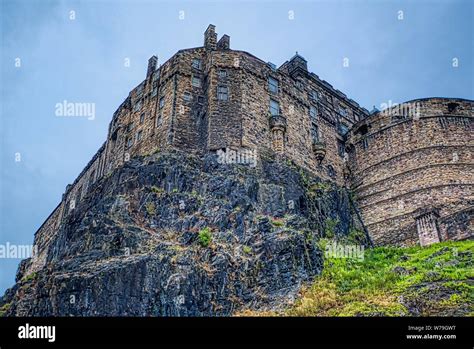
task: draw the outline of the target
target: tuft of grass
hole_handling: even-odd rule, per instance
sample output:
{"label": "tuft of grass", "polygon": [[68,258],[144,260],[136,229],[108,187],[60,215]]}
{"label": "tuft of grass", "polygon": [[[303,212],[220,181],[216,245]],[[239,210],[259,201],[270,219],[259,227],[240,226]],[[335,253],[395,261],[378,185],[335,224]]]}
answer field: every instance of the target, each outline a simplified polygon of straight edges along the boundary
{"label": "tuft of grass", "polygon": [[11,301],[10,303],[6,303],[1,307],[0,308],[0,317],[4,317],[11,306]]}
{"label": "tuft of grass", "polygon": [[244,245],[242,248],[243,252],[246,254],[251,254],[252,252],[252,248],[250,246]]}
{"label": "tuft of grass", "polygon": [[160,194],[164,192],[164,189],[161,188],[153,185],[151,188],[151,191],[155,193]]}
{"label": "tuft of grass", "polygon": [[145,207],[148,214],[152,216],[153,214],[154,216],[156,212],[156,208],[154,203],[153,202],[149,202],[147,203],[146,203]]}
{"label": "tuft of grass", "polygon": [[271,221],[271,224],[275,227],[282,227],[286,224],[285,223],[282,219],[275,218],[271,218],[270,223]]}
{"label": "tuft of grass", "polygon": [[33,272],[23,277],[22,281],[27,282],[31,281],[37,278],[37,273],[35,272]]}
{"label": "tuft of grass", "polygon": [[210,229],[207,227],[200,230],[198,235],[199,239],[199,242],[202,247],[208,247],[210,244],[212,240],[212,235]]}
{"label": "tuft of grass", "polygon": [[339,223],[339,221],[338,219],[328,218],[325,221],[325,229],[324,227],[325,237],[328,238],[334,238],[336,234],[336,228]]}

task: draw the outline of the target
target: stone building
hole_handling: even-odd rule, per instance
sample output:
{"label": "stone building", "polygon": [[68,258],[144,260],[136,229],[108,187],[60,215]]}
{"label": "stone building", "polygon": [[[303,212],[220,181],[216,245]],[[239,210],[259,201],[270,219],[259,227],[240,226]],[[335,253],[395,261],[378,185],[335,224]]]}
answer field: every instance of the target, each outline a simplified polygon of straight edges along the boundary
{"label": "stone building", "polygon": [[150,57],[145,79],[132,90],[113,115],[105,142],[73,183],[68,185],[60,203],[35,234],[35,242],[39,250],[38,263],[45,257],[41,252],[64,218],[95,182],[134,157],[159,151],[175,149],[200,155],[231,149],[237,151],[254,151],[257,155],[286,159],[326,180],[353,187],[366,224],[374,241],[379,244],[394,243],[398,244],[429,243],[445,239],[465,238],[472,235],[472,197],[473,188],[472,167],[472,101],[435,99],[418,101],[422,104],[421,117],[418,121],[400,115],[387,119],[380,113],[372,115],[354,101],[308,70],[306,60],[298,53],[279,67],[263,61],[248,52],[230,49],[230,37],[224,34],[218,41],[214,26],[210,24],[204,34],[204,46],[181,50],[160,66],[156,56]]}

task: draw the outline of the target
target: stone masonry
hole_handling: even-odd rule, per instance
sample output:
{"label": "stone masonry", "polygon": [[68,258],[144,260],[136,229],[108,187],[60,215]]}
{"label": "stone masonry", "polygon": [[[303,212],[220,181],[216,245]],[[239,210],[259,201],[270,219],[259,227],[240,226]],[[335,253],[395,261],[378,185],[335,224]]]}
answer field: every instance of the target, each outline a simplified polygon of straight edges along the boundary
{"label": "stone masonry", "polygon": [[426,245],[444,240],[472,238],[474,226],[473,215],[474,193],[474,159],[473,155],[474,139],[473,101],[459,99],[432,98],[410,101],[374,114],[357,123],[350,131],[346,145],[349,155],[348,166],[350,170],[352,188],[365,224],[375,244],[411,245],[416,244]]}
{"label": "stone masonry", "polygon": [[146,78],[132,90],[113,115],[105,142],[73,183],[67,187],[60,203],[35,234],[35,243],[39,252],[35,262],[42,264],[42,247],[51,239],[64,219],[98,180],[108,175],[134,157],[174,149],[202,156],[226,150],[249,151],[261,156],[288,161],[338,185],[352,188],[372,239],[378,244],[426,244],[447,239],[460,239],[472,236],[473,170],[472,101],[453,99],[437,99],[419,100],[422,116],[416,120],[399,115],[387,118],[381,113],[372,114],[315,74],[308,71],[306,60],[298,54],[277,68],[274,64],[265,62],[247,52],[230,49],[230,37],[224,34],[218,41],[214,25],[209,25],[204,35],[204,46],[181,50],[160,66],[156,55],[149,59]]}

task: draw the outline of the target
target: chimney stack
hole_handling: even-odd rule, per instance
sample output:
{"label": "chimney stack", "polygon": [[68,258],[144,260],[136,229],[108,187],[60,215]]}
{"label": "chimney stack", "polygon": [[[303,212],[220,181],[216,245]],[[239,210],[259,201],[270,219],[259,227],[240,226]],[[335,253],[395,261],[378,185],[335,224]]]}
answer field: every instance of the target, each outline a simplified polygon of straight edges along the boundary
{"label": "chimney stack", "polygon": [[204,47],[209,50],[216,50],[217,42],[217,35],[215,32],[215,26],[211,24],[210,24],[206,30],[204,34]]}
{"label": "chimney stack", "polygon": [[230,49],[230,37],[227,35],[225,33],[217,43],[217,48],[221,50],[226,50]]}
{"label": "chimney stack", "polygon": [[153,56],[149,58],[148,63],[147,74],[147,78],[151,76],[156,69],[158,60],[158,57],[154,55]]}

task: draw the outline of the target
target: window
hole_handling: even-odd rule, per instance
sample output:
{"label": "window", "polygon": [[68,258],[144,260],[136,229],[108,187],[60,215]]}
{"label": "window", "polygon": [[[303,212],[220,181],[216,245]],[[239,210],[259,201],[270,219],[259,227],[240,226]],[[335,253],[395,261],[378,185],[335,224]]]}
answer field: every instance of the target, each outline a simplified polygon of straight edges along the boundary
{"label": "window", "polygon": [[341,115],[346,117],[347,115],[347,109],[343,107],[340,107],[339,110],[340,115]]}
{"label": "window", "polygon": [[339,156],[344,157],[345,151],[344,147],[344,143],[342,141],[338,140],[337,142],[338,148],[338,152]]}
{"label": "window", "polygon": [[154,87],[151,94],[151,97],[155,97],[157,94],[157,89],[158,91],[157,87]]}
{"label": "window", "polygon": [[131,137],[127,137],[126,142],[126,149],[129,149],[133,144],[133,138]]}
{"label": "window", "polygon": [[339,123],[339,133],[342,135],[346,135],[349,129],[348,126],[343,123]]}
{"label": "window", "polygon": [[365,123],[364,125],[362,125],[357,129],[356,133],[362,135],[362,136],[367,134],[368,132],[368,127]]}
{"label": "window", "polygon": [[270,92],[273,93],[278,93],[279,84],[277,80],[271,77],[269,77],[268,80],[268,87]]}
{"label": "window", "polygon": [[451,102],[453,103],[448,103],[448,112],[451,113],[455,112],[459,105],[457,104],[459,103],[455,103]]}
{"label": "window", "polygon": [[183,100],[187,102],[192,101],[192,97],[191,93],[187,92],[186,91],[183,95]]}
{"label": "window", "polygon": [[196,69],[201,69],[201,60],[196,58],[195,57],[192,61],[192,67]]}
{"label": "window", "polygon": [[193,76],[192,79],[192,86],[197,87],[201,87],[201,79],[198,77]]}
{"label": "window", "polygon": [[309,93],[309,98],[311,101],[315,101],[315,102],[319,100],[319,95],[317,91],[315,90],[311,90]]}
{"label": "window", "polygon": [[142,124],[144,121],[145,117],[145,113],[142,113],[140,116],[140,123]]}
{"label": "window", "polygon": [[218,86],[217,90],[217,94],[218,100],[225,101],[229,100],[228,99],[228,87],[224,86]]}
{"label": "window", "polygon": [[270,99],[270,108],[269,110],[271,115],[280,115],[280,111],[279,104],[278,102],[272,99]]}
{"label": "window", "polygon": [[161,97],[159,101],[159,108],[162,109],[164,107],[165,101],[164,97]]}
{"label": "window", "polygon": [[156,127],[159,127],[162,123],[162,117],[161,113],[158,113],[156,117]]}
{"label": "window", "polygon": [[202,96],[198,96],[198,102],[199,104],[203,104],[204,102],[204,97]]}
{"label": "window", "polygon": [[142,138],[142,135],[143,131],[141,130],[139,130],[136,135],[136,139],[138,143]]}
{"label": "window", "polygon": [[312,121],[316,121],[317,115],[317,108],[313,106],[310,106],[310,110],[309,111],[310,117]]}
{"label": "window", "polygon": [[219,78],[226,78],[227,76],[227,71],[225,70],[219,70]]}
{"label": "window", "polygon": [[133,106],[133,111],[136,111],[141,110],[142,106],[142,101],[141,99],[137,101],[136,102]]}
{"label": "window", "polygon": [[363,138],[361,144],[362,144],[362,148],[365,150],[367,150],[369,145],[368,142],[367,138]]}
{"label": "window", "polygon": [[319,142],[319,130],[317,124],[313,123],[312,122],[311,135],[313,142]]}
{"label": "window", "polygon": [[127,127],[127,131],[129,132],[133,129],[134,125],[132,121],[131,123],[129,123]]}
{"label": "window", "polygon": [[140,98],[143,93],[144,85],[143,83],[141,84],[136,88],[135,92],[135,96],[138,98]]}

